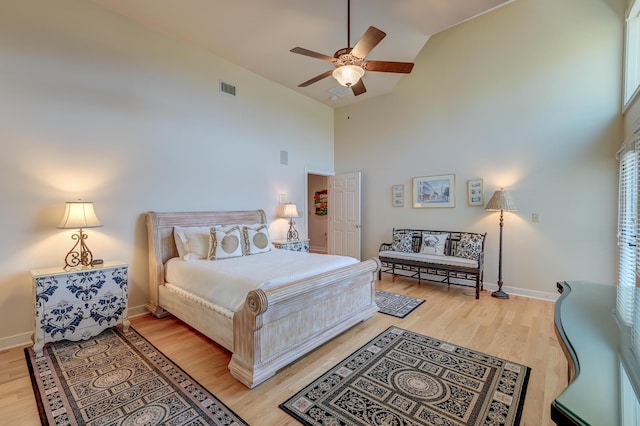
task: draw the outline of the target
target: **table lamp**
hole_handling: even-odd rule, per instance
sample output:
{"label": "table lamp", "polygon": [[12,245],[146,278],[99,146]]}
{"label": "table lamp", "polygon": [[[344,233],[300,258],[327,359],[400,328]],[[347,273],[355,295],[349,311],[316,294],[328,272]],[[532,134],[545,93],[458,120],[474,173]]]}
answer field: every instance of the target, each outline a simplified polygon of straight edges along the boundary
{"label": "table lamp", "polygon": [[295,217],[299,217],[297,210],[296,204],[292,203],[285,203],[282,216],[289,219],[289,229],[287,235],[287,241],[294,241],[299,239],[298,231],[295,228],[293,218]]}
{"label": "table lamp", "polygon": [[78,229],[78,233],[74,233],[71,238],[76,241],[74,245],[65,257],[65,269],[69,267],[75,267],[79,265],[86,266],[91,266],[94,257],[84,241],[89,237],[83,231],[84,228],[90,228],[103,226],[97,217],[94,210],[93,202],[73,201],[71,202],[66,202],[65,212],[63,218],[58,227],[62,229]]}

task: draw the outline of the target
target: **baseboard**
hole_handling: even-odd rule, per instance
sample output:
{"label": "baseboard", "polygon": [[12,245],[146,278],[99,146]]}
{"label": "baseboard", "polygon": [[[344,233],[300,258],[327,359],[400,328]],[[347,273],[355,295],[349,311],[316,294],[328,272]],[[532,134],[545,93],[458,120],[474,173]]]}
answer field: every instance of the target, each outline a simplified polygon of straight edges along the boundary
{"label": "baseboard", "polygon": [[32,337],[32,332],[26,332],[28,333],[23,333],[3,338],[0,338],[0,350],[5,350],[14,348],[18,347],[29,346],[33,344]]}
{"label": "baseboard", "polygon": [[[502,290],[509,294],[532,298],[543,300],[554,301],[554,302],[561,296],[556,292],[550,293],[533,290],[530,290],[516,287],[512,287],[503,285]],[[451,278],[451,283],[474,287],[476,286],[472,281],[453,278]],[[422,280],[432,280],[430,281],[446,284],[441,276],[427,275],[427,277]],[[498,290],[498,285],[496,284],[484,282],[483,286],[484,289],[492,292]],[[410,277],[399,272],[398,276]]]}
{"label": "baseboard", "polygon": [[[32,337],[32,332],[21,333],[16,335],[3,338],[0,338],[0,351],[11,349],[18,347],[30,346],[33,344]],[[130,318],[150,313],[145,309],[144,305],[134,307],[130,307],[128,310],[128,317]]]}
{"label": "baseboard", "polygon": [[145,307],[145,305],[138,305],[140,306],[133,307],[129,307],[128,310],[128,316],[129,318],[136,317],[141,315],[148,314],[149,312]]}
{"label": "baseboard", "polygon": [[[556,293],[550,293],[507,286],[503,285],[502,290],[508,294],[522,296],[536,299],[552,301],[555,302],[559,298],[560,294]],[[490,291],[495,291],[499,288],[497,284],[488,283],[484,282],[484,289]]]}

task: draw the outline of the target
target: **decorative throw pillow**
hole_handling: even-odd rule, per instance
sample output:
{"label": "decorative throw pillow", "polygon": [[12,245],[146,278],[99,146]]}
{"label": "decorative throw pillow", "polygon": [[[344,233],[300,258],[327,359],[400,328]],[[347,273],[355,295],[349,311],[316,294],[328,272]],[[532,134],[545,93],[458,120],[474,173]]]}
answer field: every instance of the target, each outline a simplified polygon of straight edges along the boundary
{"label": "decorative throw pillow", "polygon": [[243,249],[243,255],[250,255],[267,252],[271,249],[271,244],[268,231],[268,226],[265,224],[258,224],[254,225],[242,225]]}
{"label": "decorative throw pillow", "polygon": [[210,228],[209,254],[208,257],[209,260],[215,260],[243,256],[241,231],[241,227],[237,225],[233,225],[231,226],[218,226]]}
{"label": "decorative throw pillow", "polygon": [[439,255],[445,255],[445,250],[446,244],[449,234],[447,233],[430,234],[430,233],[423,232],[420,253],[426,254]]}
{"label": "decorative throw pillow", "polygon": [[174,229],[174,238],[179,257],[185,260],[206,259],[207,257],[209,246],[209,239],[210,227],[184,227],[176,226]]}
{"label": "decorative throw pillow", "polygon": [[393,236],[392,249],[393,251],[406,252],[413,252],[412,243],[413,234],[410,232],[402,233],[404,232],[394,232]]}
{"label": "decorative throw pillow", "polygon": [[459,257],[475,260],[478,260],[480,254],[482,250],[482,246],[484,238],[484,235],[478,234],[473,234],[463,233],[458,243],[457,244],[454,256]]}

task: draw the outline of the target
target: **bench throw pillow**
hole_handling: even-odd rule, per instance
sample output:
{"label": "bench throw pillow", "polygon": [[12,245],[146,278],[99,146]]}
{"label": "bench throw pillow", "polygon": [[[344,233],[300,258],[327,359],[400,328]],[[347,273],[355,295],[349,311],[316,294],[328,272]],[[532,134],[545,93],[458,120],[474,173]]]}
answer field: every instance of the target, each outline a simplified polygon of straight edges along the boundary
{"label": "bench throw pillow", "polygon": [[413,234],[410,232],[393,232],[392,251],[407,252],[413,252],[412,243]]}
{"label": "bench throw pillow", "polygon": [[449,233],[441,233],[435,234],[423,232],[420,253],[424,254],[439,255],[443,256],[445,252],[446,243],[449,236]]}
{"label": "bench throw pillow", "polygon": [[482,247],[484,236],[480,234],[475,234],[463,233],[456,247],[454,256],[458,257],[465,258],[477,261],[482,250]]}

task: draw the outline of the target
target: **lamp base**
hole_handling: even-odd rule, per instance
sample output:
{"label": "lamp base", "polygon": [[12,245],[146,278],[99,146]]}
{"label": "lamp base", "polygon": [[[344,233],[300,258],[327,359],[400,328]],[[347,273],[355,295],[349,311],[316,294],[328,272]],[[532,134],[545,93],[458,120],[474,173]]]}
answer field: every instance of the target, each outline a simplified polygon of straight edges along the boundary
{"label": "lamp base", "polygon": [[502,299],[509,299],[509,295],[506,293],[501,289],[498,290],[490,294],[494,297]]}

